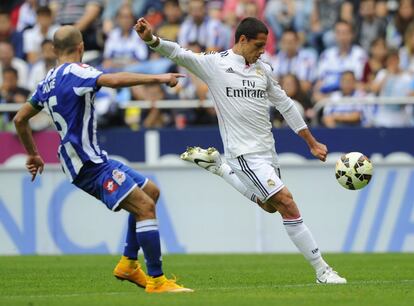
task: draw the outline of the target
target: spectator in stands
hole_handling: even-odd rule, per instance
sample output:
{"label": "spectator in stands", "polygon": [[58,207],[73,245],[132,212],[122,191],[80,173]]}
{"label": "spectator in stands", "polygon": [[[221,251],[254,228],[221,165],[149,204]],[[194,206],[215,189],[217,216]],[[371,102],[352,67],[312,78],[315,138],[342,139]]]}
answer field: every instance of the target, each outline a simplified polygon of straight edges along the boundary
{"label": "spectator in stands", "polygon": [[341,0],[314,0],[312,12],[310,20],[310,35],[309,42],[319,53],[326,48],[335,45],[335,38],[333,30],[335,26],[335,24],[339,18],[340,9],[343,1]]}
{"label": "spectator in stands", "polygon": [[[266,23],[266,25],[268,29],[268,33],[267,42],[265,48],[265,52],[262,56],[262,59],[268,60],[267,58],[269,57],[276,52],[276,39],[275,34],[274,34],[272,29]],[[246,3],[245,10],[245,17],[252,17],[260,19],[260,9],[259,4],[255,1],[250,1]],[[233,40],[234,35],[230,35],[233,37],[231,39]]]}
{"label": "spectator in stands", "polygon": [[32,27],[36,24],[37,16],[36,11],[38,7],[38,0],[26,0],[20,7],[18,11],[18,16],[16,28],[17,31],[22,32],[27,29]]}
{"label": "spectator in stands", "polygon": [[114,28],[116,24],[116,19],[117,13],[121,7],[126,4],[130,5],[134,16],[144,16],[148,11],[152,9],[160,11],[162,10],[161,0],[107,0],[105,6],[102,16],[103,22],[103,29],[105,34],[107,34]]}
{"label": "spectator in stands", "polygon": [[235,16],[233,17],[236,21],[236,23],[241,20],[247,17],[246,12],[246,11],[250,9],[248,7],[251,3],[255,3],[258,6],[257,11],[257,18],[262,19],[263,19],[266,2],[266,0],[224,0],[223,3],[223,16],[231,15]]}
{"label": "spectator in stands", "polygon": [[404,39],[404,43],[403,47],[400,48],[400,65],[402,70],[408,71],[412,73],[414,73],[414,20],[413,18],[413,22],[411,22],[405,32]]}
{"label": "spectator in stands", "polygon": [[27,81],[29,68],[26,62],[23,60],[14,56],[14,50],[12,44],[9,42],[0,42],[0,85],[2,82],[2,70],[7,67],[11,67],[17,70],[19,78],[18,79],[18,84],[21,88],[27,86]]}
{"label": "spectator in stands", "polygon": [[148,48],[142,40],[141,40],[133,29],[135,23],[135,19],[131,7],[128,5],[124,5],[120,7],[117,16],[117,27],[110,31],[108,38],[105,43],[104,54],[104,59],[103,66],[105,69],[114,68],[118,70],[124,70],[125,67],[137,64],[148,59]]}
{"label": "spectator in stands", "polygon": [[[389,49],[386,60],[386,68],[379,72],[371,87],[372,91],[382,97],[405,97],[410,95],[412,90],[411,87],[413,80],[411,73],[401,70],[400,66],[399,53],[398,49]],[[413,105],[400,105],[394,104],[392,105],[378,105],[374,110],[371,124],[377,127],[403,127],[412,126],[412,117]]]}
{"label": "spectator in stands", "polygon": [[83,62],[89,62],[96,61],[100,55],[96,50],[102,50],[104,45],[103,34],[100,17],[104,4],[104,0],[73,0],[69,1],[65,0],[51,0],[50,6],[54,12],[57,24],[64,25],[73,25],[82,33],[84,41],[85,51],[90,51],[84,53]]}
{"label": "spectator in stands", "polygon": [[314,99],[317,101],[325,97],[325,95],[330,93],[339,89],[340,79],[342,73],[348,70],[352,71],[359,82],[362,78],[364,66],[367,60],[367,54],[361,47],[352,43],[353,39],[353,35],[352,26],[347,22],[340,20],[335,25],[335,35],[337,46],[329,48],[321,54],[318,65],[318,80],[314,89]]}
{"label": "spectator in stands", "polygon": [[377,17],[382,18],[386,20],[388,19],[390,13],[388,7],[388,0],[376,0],[376,4],[375,11]]}
{"label": "spectator in stands", "polygon": [[402,46],[406,29],[407,29],[409,24],[413,21],[414,13],[413,0],[401,0],[397,11],[392,20],[388,23],[386,31],[386,35],[387,45],[394,48],[398,48]]}
{"label": "spectator in stands", "polygon": [[371,83],[375,80],[377,73],[385,67],[385,63],[388,51],[385,39],[381,37],[374,40],[371,44],[369,55],[369,57],[364,67],[362,79],[362,83],[366,91],[370,91],[371,87]]}
{"label": "spectator in stands", "polygon": [[142,110],[134,107],[126,109],[125,116],[125,122],[130,128],[134,130],[138,130],[141,123],[144,128],[160,128],[169,125],[173,122],[171,111],[164,109],[160,109],[155,106],[156,102],[165,99],[165,93],[161,85],[157,84],[149,84],[144,86],[143,90],[139,90],[138,86],[132,88],[133,95],[133,99],[138,100],[143,100],[152,102],[152,106],[150,109]]}
{"label": "spectator in stands", "polygon": [[227,41],[228,43],[226,48],[230,48],[233,44],[233,39],[234,35],[233,31],[233,27],[223,21],[223,3],[220,1],[213,0],[215,1],[212,1],[208,2],[208,15],[212,20],[216,20],[221,23],[221,35],[223,36],[223,40]]}
{"label": "spectator in stands", "polygon": [[28,80],[27,84],[27,88],[32,91],[34,91],[39,83],[43,80],[46,75],[48,71],[56,65],[56,55],[53,48],[53,44],[51,40],[44,40],[41,45],[41,53],[40,58],[32,67],[30,71]]}
{"label": "spectator in stands", "polygon": [[165,0],[163,8],[164,22],[158,27],[156,31],[158,36],[165,39],[172,41],[177,41],[179,32],[183,17],[183,14],[179,5],[178,0]]}
{"label": "spectator in stands", "polygon": [[300,42],[299,37],[296,31],[287,29],[282,36],[280,46],[280,50],[277,55],[273,58],[272,63],[274,69],[273,71],[276,77],[279,79],[283,76],[289,74],[293,74],[297,76],[300,81],[301,88],[304,92],[308,92],[311,90],[312,84],[315,80],[316,76],[317,54],[313,49],[304,49],[300,47]]}
{"label": "spectator in stands", "polygon": [[294,29],[298,34],[301,43],[305,42],[305,33],[310,24],[309,22],[312,11],[313,0],[271,0],[267,2],[265,10],[265,17],[277,38],[280,39],[284,31],[288,29]]}
{"label": "spectator in stands", "polygon": [[376,0],[361,0],[359,8],[359,13],[357,18],[355,27],[356,31],[356,41],[364,48],[366,52],[369,52],[371,44],[376,38],[385,36],[385,30],[387,25],[385,19],[376,16],[375,10]]}
{"label": "spectator in stands", "polygon": [[188,12],[189,14],[181,26],[178,39],[180,45],[186,48],[190,42],[196,42],[206,47],[206,51],[220,51],[229,47],[229,43],[226,39],[226,36],[221,33],[222,23],[216,20],[212,20],[207,14],[206,6],[203,0],[190,0],[188,7]]}
{"label": "spectator in stands", "polygon": [[9,14],[7,11],[0,11],[0,42],[8,42],[12,44],[14,51],[14,55],[20,59],[24,59],[22,33],[15,31],[12,26]]}
{"label": "spectator in stands", "polygon": [[[305,119],[309,122],[313,119],[314,115],[314,111],[312,109],[313,105],[312,104],[309,96],[301,87],[300,82],[298,78],[295,74],[289,73],[282,76],[280,80],[280,86],[285,90],[286,94],[294,100],[299,111]],[[285,125],[285,121],[283,117],[275,108],[271,108],[271,112],[272,122],[274,127],[279,127]]]}
{"label": "spectator in stands", "polygon": [[[0,91],[0,103],[25,103],[30,93],[29,91],[23,88],[18,86],[17,82],[18,78],[18,74],[17,70],[11,67],[7,67],[2,70],[2,78],[3,80],[1,84]],[[12,127],[12,119],[16,113],[9,112],[8,114],[3,114],[2,119],[3,129],[10,130]]]}
{"label": "spectator in stands", "polygon": [[[329,104],[324,107],[322,120],[325,126],[329,128],[334,128],[340,126],[355,126],[360,125],[364,117],[363,113],[364,107],[363,105],[349,104]],[[345,97],[366,97],[366,92],[357,89],[357,81],[353,71],[346,71],[342,73],[340,84],[340,91],[335,92],[330,95],[330,100],[336,102]]]}
{"label": "spectator in stands", "polygon": [[52,12],[49,7],[43,6],[36,9],[37,21],[34,27],[26,30],[23,34],[23,47],[26,58],[29,64],[33,64],[40,58],[41,54],[41,44],[45,39],[52,40],[54,34],[58,28],[58,25],[53,25],[53,21]]}

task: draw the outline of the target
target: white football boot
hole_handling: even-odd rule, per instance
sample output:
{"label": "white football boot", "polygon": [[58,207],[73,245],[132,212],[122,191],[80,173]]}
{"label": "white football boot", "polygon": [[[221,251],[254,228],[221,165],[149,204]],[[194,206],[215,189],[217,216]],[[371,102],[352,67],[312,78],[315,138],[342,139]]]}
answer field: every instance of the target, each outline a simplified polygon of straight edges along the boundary
{"label": "white football boot", "polygon": [[186,151],[179,156],[183,160],[194,163],[200,167],[208,171],[214,173],[212,174],[220,175],[220,167],[222,164],[220,154],[214,147],[210,147],[206,150],[199,147],[188,147]]}
{"label": "white football boot", "polygon": [[316,282],[316,283],[321,284],[346,284],[347,282],[347,280],[338,275],[339,274],[330,267],[328,267],[319,275],[317,275]]}

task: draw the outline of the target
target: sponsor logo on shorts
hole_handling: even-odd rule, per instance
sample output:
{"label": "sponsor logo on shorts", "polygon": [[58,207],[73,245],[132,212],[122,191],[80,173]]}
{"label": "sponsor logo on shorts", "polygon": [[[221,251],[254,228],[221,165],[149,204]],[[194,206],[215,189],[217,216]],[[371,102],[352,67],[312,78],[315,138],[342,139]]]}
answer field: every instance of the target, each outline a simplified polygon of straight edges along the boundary
{"label": "sponsor logo on shorts", "polygon": [[274,187],[275,186],[275,182],[271,179],[269,179],[268,178],[267,183],[269,187]]}
{"label": "sponsor logo on shorts", "polygon": [[118,185],[113,181],[115,180],[109,179],[104,182],[103,186],[106,191],[111,194],[112,193],[118,189]]}
{"label": "sponsor logo on shorts", "polygon": [[119,185],[121,186],[124,181],[125,181],[126,177],[124,172],[117,169],[116,169],[112,171],[112,177],[115,182]]}

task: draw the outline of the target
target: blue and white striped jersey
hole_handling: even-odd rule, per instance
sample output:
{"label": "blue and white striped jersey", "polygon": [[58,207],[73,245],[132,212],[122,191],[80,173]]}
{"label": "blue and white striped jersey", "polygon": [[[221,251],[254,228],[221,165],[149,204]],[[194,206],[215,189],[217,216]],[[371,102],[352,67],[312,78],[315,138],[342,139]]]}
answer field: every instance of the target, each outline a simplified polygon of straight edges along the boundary
{"label": "blue and white striped jersey", "polygon": [[105,151],[101,150],[97,143],[96,126],[96,117],[94,113],[94,102],[95,94],[99,89],[96,83],[98,78],[103,73],[88,65],[80,63],[65,63],[56,68],[51,69],[47,74],[44,80],[40,82],[29,101],[33,107],[40,110],[44,108],[49,112],[60,135],[61,141],[58,151],[59,158],[66,174],[71,181],[74,180],[85,162],[90,161],[97,163],[101,163],[107,160],[107,155]]}

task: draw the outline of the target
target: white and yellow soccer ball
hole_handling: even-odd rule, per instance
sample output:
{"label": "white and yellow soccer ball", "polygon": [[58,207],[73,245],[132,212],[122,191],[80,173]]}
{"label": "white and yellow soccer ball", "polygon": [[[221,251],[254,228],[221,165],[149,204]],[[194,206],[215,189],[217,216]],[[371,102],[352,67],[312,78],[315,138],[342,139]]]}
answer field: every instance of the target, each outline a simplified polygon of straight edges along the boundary
{"label": "white and yellow soccer ball", "polygon": [[373,166],[370,160],[363,154],[359,152],[351,152],[341,156],[336,163],[335,171],[335,175],[337,180],[340,185],[347,189],[352,190],[356,190],[364,188],[370,181],[372,177]]}

